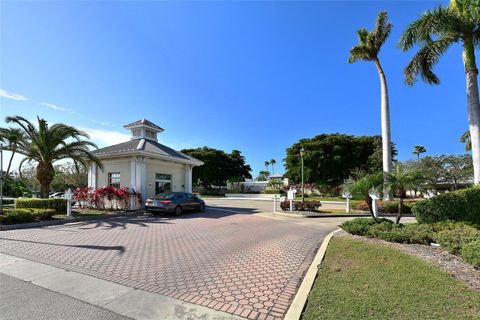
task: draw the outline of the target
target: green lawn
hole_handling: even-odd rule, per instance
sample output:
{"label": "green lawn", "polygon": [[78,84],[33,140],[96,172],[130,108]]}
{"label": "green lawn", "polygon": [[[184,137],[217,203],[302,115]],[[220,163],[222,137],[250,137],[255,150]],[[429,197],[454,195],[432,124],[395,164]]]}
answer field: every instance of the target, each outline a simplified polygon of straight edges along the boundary
{"label": "green lawn", "polygon": [[309,296],[303,320],[331,319],[480,319],[480,292],[476,292],[468,288],[464,283],[454,279],[447,273],[419,259],[383,245],[377,245],[343,237],[334,237],[329,244],[325,259],[322,263],[319,271],[319,275]]}

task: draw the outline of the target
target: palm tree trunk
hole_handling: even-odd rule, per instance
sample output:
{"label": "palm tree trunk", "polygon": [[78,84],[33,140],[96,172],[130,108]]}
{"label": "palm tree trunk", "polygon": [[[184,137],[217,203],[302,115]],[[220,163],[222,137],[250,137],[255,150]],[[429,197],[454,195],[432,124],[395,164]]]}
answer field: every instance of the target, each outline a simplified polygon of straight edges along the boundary
{"label": "palm tree trunk", "polygon": [[381,86],[381,112],[382,146],[383,170],[384,179],[383,194],[383,200],[388,202],[391,198],[390,191],[387,186],[386,182],[388,175],[392,169],[391,143],[390,122],[390,116],[389,105],[388,90],[386,78],[383,70],[378,59],[374,61],[377,68],[379,74]]}
{"label": "palm tree trunk", "polygon": [[55,171],[52,164],[50,163],[38,163],[36,170],[36,178],[40,184],[40,190],[41,198],[48,198],[49,196],[49,189],[51,182],[52,182],[55,175]]}
{"label": "palm tree trunk", "polygon": [[472,150],[472,156],[474,172],[474,184],[480,184],[480,106],[478,86],[478,69],[476,68],[474,50],[473,42],[469,41],[464,42],[463,59],[466,71],[466,79],[467,99],[468,111],[469,127]]}
{"label": "palm tree trunk", "polygon": [[403,198],[401,198],[403,197],[399,198],[399,202],[398,211],[396,219],[396,224],[399,224],[402,216],[403,204]]}
{"label": "palm tree trunk", "polygon": [[9,161],[6,172],[6,178],[8,178],[10,169],[11,167],[12,161],[15,154],[15,152],[13,151],[9,160]]}

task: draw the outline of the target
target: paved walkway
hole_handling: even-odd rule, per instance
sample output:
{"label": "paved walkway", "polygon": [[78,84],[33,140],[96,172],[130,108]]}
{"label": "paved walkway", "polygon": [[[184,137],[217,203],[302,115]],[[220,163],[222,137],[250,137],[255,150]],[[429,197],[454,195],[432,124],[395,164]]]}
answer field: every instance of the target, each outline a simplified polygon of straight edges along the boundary
{"label": "paved walkway", "polygon": [[324,236],[334,229],[340,221],[336,219],[325,220],[321,223],[313,220],[280,217],[273,219],[271,214],[252,214],[267,210],[254,202],[244,202],[240,205],[233,202],[217,203],[215,208],[209,208],[206,212],[187,214],[179,218],[142,216],[138,217],[119,217],[97,221],[81,222],[58,226],[0,232],[0,251],[12,255],[88,275],[125,286],[158,294],[248,319],[282,319],[294,295]]}

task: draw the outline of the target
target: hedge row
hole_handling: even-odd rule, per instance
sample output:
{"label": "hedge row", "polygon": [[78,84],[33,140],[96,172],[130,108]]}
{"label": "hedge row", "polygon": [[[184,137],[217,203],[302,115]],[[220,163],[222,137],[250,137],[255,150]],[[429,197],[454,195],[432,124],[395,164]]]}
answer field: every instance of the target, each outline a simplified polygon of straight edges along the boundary
{"label": "hedge row", "polygon": [[67,209],[67,199],[55,198],[44,199],[42,198],[19,198],[16,200],[15,207],[16,209],[23,208],[47,209],[52,209],[59,213],[65,213]]}
{"label": "hedge row", "polygon": [[393,221],[386,219],[379,219],[378,222],[369,218],[357,218],[343,223],[339,226],[347,232],[352,234],[378,238],[391,242],[407,243],[428,244],[432,243],[433,229],[430,225],[410,224],[394,224]]}
{"label": "hedge row", "polygon": [[477,227],[461,222],[446,221],[433,224],[419,224],[415,223],[403,225],[404,224],[395,224],[391,221],[387,219],[381,219],[377,222],[369,218],[357,218],[340,224],[341,228],[347,232],[352,234],[382,239],[391,242],[425,244],[427,245],[433,242],[439,243],[443,248],[447,249],[450,253],[459,255],[467,262],[480,269],[480,231]]}
{"label": "hedge row", "polygon": [[474,187],[449,193],[442,194],[427,200],[419,202],[413,206],[412,211],[416,217],[419,223],[432,223],[449,220],[458,221],[462,221],[476,224],[480,224],[480,187]]}
{"label": "hedge row", "polygon": [[16,209],[10,210],[6,209],[8,210],[4,210],[4,213],[0,215],[0,223],[5,224],[10,224],[23,223],[34,222],[39,220],[43,220],[51,218],[54,213],[55,215],[55,210],[51,209]]}
{"label": "hedge row", "polygon": [[[395,214],[398,213],[398,209],[399,201],[395,200],[393,201],[379,201],[379,211],[383,213]],[[357,210],[365,211],[369,211],[368,204],[364,201],[356,201],[355,203],[351,202],[352,207]],[[402,208],[402,213],[405,214],[411,214],[412,212],[412,203],[408,202],[404,202]]]}

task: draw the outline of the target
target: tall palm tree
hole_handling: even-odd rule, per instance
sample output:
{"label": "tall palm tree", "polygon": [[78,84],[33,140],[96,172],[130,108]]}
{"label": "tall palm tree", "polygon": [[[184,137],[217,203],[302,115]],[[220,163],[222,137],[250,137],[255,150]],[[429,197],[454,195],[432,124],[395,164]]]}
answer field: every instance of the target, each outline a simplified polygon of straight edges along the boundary
{"label": "tall palm tree", "polygon": [[[350,50],[350,54],[349,63],[353,63],[359,60],[368,61],[373,61],[379,74],[381,87],[381,116],[382,138],[382,152],[384,181],[386,182],[388,175],[392,169],[392,152],[391,147],[390,116],[388,90],[386,77],[379,60],[379,53],[382,46],[385,42],[391,32],[392,26],[388,21],[387,13],[382,11],[377,15],[376,24],[374,28],[371,32],[363,28],[357,31],[358,39],[359,43]],[[384,200],[390,200],[390,194],[387,188],[387,184],[384,184],[383,194]]]}
{"label": "tall palm tree", "polygon": [[270,162],[269,161],[265,161],[264,164],[266,168],[266,171],[269,172],[269,168]]}
{"label": "tall palm tree", "polygon": [[90,138],[87,134],[73,127],[61,123],[48,126],[47,121],[37,117],[38,121],[38,127],[36,127],[28,120],[20,116],[6,117],[6,122],[18,125],[23,132],[24,138],[18,142],[16,151],[26,157],[20,162],[19,169],[20,171],[23,163],[32,161],[36,163],[36,178],[40,184],[41,188],[41,197],[45,198],[48,197],[50,184],[55,176],[55,171],[53,165],[54,162],[64,159],[72,159],[78,171],[79,165],[87,167],[91,161],[101,167],[101,162],[89,150],[90,147],[97,147],[95,144],[82,138]]}
{"label": "tall palm tree", "polygon": [[16,152],[17,152],[17,148],[19,143],[24,137],[23,131],[19,128],[0,128],[0,141],[8,143],[5,149],[11,152],[11,155],[8,164],[5,174],[8,178],[11,167],[12,162]]}
{"label": "tall palm tree", "polygon": [[420,18],[409,25],[398,43],[405,52],[418,44],[420,48],[410,61],[404,71],[406,84],[410,85],[414,84],[418,75],[429,84],[439,84],[440,80],[437,75],[433,72],[432,68],[453,43],[460,43],[464,49],[462,55],[466,76],[467,99],[469,127],[472,149],[472,156],[474,171],[474,184],[480,184],[480,106],[478,86],[478,71],[475,56],[475,48],[480,48],[480,4],[478,0],[451,0],[450,6],[441,6],[423,13]]}
{"label": "tall palm tree", "polygon": [[420,159],[420,154],[424,153],[426,152],[426,148],[424,146],[420,145],[416,145],[415,147],[414,145],[414,151],[412,153],[417,155],[417,159]]}
{"label": "tall palm tree", "polygon": [[465,149],[466,151],[470,151],[472,150],[472,146],[470,136],[470,131],[466,131],[460,138],[460,142],[465,144]]}
{"label": "tall palm tree", "polygon": [[274,165],[276,164],[276,160],[275,159],[271,159],[270,162],[270,163],[272,166],[272,174],[274,174]]}

